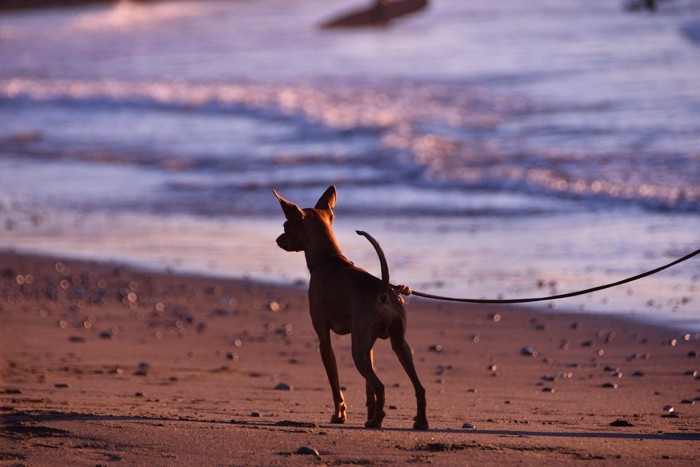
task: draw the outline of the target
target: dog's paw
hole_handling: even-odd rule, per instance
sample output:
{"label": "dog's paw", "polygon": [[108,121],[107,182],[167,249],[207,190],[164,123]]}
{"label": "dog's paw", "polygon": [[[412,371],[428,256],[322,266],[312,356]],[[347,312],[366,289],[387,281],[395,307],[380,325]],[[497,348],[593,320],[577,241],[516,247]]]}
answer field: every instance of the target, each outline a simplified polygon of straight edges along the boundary
{"label": "dog's paw", "polygon": [[372,420],[367,420],[365,423],[365,427],[368,428],[373,428],[377,429],[381,428],[381,424],[382,424],[381,420],[380,420],[370,419]]}
{"label": "dog's paw", "polygon": [[343,424],[345,423],[347,419],[345,415],[341,416],[333,415],[330,421],[330,423],[335,424]]}
{"label": "dog's paw", "polygon": [[382,422],[386,414],[382,409],[379,416],[374,416],[368,419],[365,423],[365,427],[370,428],[381,428]]}
{"label": "dog's paw", "polygon": [[413,429],[418,430],[427,430],[429,429],[429,425],[427,420],[423,419],[424,420],[415,420],[414,424],[413,425]]}

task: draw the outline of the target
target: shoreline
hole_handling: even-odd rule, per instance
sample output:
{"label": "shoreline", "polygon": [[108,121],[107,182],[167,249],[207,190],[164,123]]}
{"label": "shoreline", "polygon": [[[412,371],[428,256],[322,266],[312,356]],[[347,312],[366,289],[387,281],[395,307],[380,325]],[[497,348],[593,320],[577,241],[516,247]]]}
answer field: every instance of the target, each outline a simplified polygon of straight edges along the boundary
{"label": "shoreline", "polygon": [[[185,260],[178,258],[156,260],[151,258],[137,256],[123,261],[116,260],[117,252],[103,257],[96,257],[91,253],[82,255],[72,251],[62,255],[55,254],[55,249],[29,249],[22,246],[6,246],[0,246],[0,255],[6,253],[43,258],[49,260],[62,258],[82,262],[127,267],[144,274],[171,274],[204,279],[242,281],[286,289],[306,290],[308,277],[304,275],[292,276],[286,271],[290,269],[305,271],[302,259],[283,254],[278,257],[272,255],[266,259],[270,261],[283,260],[286,269],[277,270],[277,277],[271,273],[274,268],[262,268],[265,272],[233,274],[226,272],[211,261],[207,264],[202,261]],[[659,316],[647,313],[641,313],[635,309],[625,312],[621,312],[613,310],[587,309],[580,304],[558,305],[559,300],[544,301],[539,304],[521,304],[509,305],[487,304],[485,308],[493,307],[518,308],[530,312],[542,314],[552,313],[566,315],[589,315],[593,317],[609,318],[613,319],[618,317],[638,324],[654,326],[681,333],[689,333],[700,337],[700,322],[691,318],[669,320],[669,316]],[[410,300],[436,305],[449,303],[414,297]],[[440,287],[432,292],[441,296]],[[447,290],[447,294],[456,293],[460,293]],[[362,256],[359,261],[367,261]],[[590,298],[595,294],[584,296]]]}
{"label": "shoreline", "polygon": [[605,464],[646,465],[662,462],[677,466],[700,460],[700,392],[696,375],[700,343],[695,336],[622,318],[601,315],[548,313],[518,308],[451,305],[409,300],[407,338],[413,349],[418,373],[427,392],[430,431],[410,430],[415,407],[411,386],[386,341],[375,345],[376,370],[387,389],[387,414],[383,430],[364,429],[364,383],[351,362],[349,337],[334,336],[333,343],[350,415],[347,425],[329,425],[331,396],[308,315],[305,290],[247,281],[178,274],[142,272],[123,265],[37,256],[0,251],[0,340],[2,348],[2,460],[44,465],[58,462],[85,465],[117,460],[163,464],[209,463],[243,465],[268,465],[326,463],[408,463],[463,464],[467,455],[472,462],[494,465],[506,462],[571,464],[595,459]]}

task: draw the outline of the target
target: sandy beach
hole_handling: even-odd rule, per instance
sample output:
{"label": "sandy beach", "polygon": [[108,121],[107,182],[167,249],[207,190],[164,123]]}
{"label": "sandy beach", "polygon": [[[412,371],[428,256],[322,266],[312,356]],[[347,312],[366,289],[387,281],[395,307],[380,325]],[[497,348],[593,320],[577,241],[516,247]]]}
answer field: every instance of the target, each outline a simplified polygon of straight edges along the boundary
{"label": "sandy beach", "polygon": [[700,459],[700,380],[696,376],[700,343],[695,335],[621,319],[595,315],[552,313],[514,308],[458,306],[411,299],[408,304],[408,340],[414,350],[418,372],[427,391],[430,431],[410,430],[415,407],[411,386],[386,341],[375,346],[377,372],[387,388],[387,415],[382,430],[364,429],[364,382],[352,364],[348,337],[335,337],[334,346],[349,410],[347,425],[330,425],[331,396],[308,315],[306,291],[244,281],[141,272],[128,267],[4,252],[0,254],[0,342],[2,346],[0,460],[5,465],[108,465],[131,464],[178,465],[399,464],[561,464],[690,465]]}

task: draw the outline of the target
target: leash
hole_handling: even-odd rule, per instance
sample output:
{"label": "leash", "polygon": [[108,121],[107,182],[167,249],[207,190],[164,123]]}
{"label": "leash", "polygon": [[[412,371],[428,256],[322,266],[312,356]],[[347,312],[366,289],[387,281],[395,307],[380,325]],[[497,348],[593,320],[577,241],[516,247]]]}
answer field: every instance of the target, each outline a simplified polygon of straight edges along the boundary
{"label": "leash", "polygon": [[467,303],[488,304],[506,304],[527,303],[560,299],[582,295],[614,287],[638,280],[657,273],[688,260],[699,254],[700,254],[700,248],[691,253],[670,263],[649,271],[615,282],[583,290],[573,292],[542,297],[511,299],[482,299],[460,298],[441,296],[413,290],[404,285],[393,286],[396,291],[406,296],[412,295],[435,300]]}

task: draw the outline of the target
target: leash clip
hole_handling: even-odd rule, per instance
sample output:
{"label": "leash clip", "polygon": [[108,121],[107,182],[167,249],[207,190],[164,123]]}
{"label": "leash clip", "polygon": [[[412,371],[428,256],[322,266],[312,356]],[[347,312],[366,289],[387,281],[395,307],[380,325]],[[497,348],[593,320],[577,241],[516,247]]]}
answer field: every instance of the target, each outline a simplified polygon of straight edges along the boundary
{"label": "leash clip", "polygon": [[392,285],[393,289],[397,292],[401,294],[406,296],[410,296],[413,292],[411,288],[406,285],[400,284],[402,285]]}

